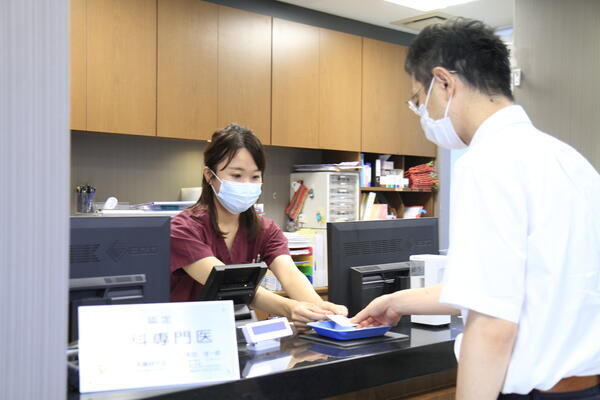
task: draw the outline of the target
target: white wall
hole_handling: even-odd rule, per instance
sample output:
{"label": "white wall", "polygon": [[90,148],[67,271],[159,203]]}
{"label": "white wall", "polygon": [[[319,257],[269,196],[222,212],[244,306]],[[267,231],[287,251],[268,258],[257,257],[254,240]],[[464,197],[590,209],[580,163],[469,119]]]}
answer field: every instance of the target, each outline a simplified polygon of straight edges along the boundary
{"label": "white wall", "polygon": [[[201,186],[203,161],[203,155],[207,142],[124,135],[72,132],[71,185],[69,190],[71,201],[71,212],[75,213],[75,186],[83,184],[93,185],[97,189],[95,201],[102,202],[109,196],[115,196],[121,201],[133,204],[151,201],[170,201],[179,199],[180,187]],[[284,228],[286,220],[284,210],[290,201],[289,188],[289,175],[295,164],[321,163],[322,150],[288,148],[267,146],[265,150],[267,162],[262,194],[259,200],[265,207],[265,215]]]}
{"label": "white wall", "polygon": [[64,399],[66,395],[66,370],[65,355],[67,315],[68,235],[68,198],[67,194],[69,159],[68,113],[68,0],[3,0],[0,10],[0,399]]}
{"label": "white wall", "polygon": [[538,128],[570,144],[583,154],[596,168],[600,170],[600,103],[599,99],[600,79],[598,75],[600,68],[600,0],[579,0],[575,1],[553,0],[515,0],[515,21],[514,42],[516,50],[516,63],[522,70],[522,84],[514,90],[517,102],[523,105]]}

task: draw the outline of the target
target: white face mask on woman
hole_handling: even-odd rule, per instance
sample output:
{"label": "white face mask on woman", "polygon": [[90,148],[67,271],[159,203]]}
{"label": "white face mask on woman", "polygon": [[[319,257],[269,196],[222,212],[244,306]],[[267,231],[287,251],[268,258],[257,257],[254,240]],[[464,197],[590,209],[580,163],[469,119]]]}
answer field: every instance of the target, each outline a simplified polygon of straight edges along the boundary
{"label": "white face mask on woman", "polygon": [[218,194],[211,183],[211,186],[216,196],[223,207],[233,214],[238,214],[247,210],[256,203],[261,193],[261,189],[262,183],[244,182],[239,182],[224,180],[220,179],[212,170],[209,171],[219,180],[221,184]]}
{"label": "white face mask on woman", "polygon": [[427,106],[435,79],[435,76],[431,82],[424,104],[422,104],[417,108],[409,101],[409,105],[412,110],[420,116],[420,120],[421,126],[426,135],[427,139],[439,146],[448,149],[462,149],[468,147],[460,138],[454,129],[451,121],[448,115],[449,108],[452,101],[452,97],[450,98],[445,111],[444,117],[435,121],[428,115]]}

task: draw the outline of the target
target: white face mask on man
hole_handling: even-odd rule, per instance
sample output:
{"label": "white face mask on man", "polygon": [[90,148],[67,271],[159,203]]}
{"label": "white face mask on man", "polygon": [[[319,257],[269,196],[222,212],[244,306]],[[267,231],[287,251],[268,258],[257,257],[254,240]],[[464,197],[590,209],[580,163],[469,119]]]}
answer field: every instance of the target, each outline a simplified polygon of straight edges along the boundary
{"label": "white face mask on man", "polygon": [[232,214],[238,214],[244,212],[254,205],[260,196],[262,183],[242,182],[238,182],[220,179],[216,174],[216,173],[209,169],[214,176],[220,181],[221,185],[218,194],[212,185],[211,186],[215,194],[222,206]]}
{"label": "white face mask on man", "polygon": [[424,104],[421,104],[417,109],[411,101],[409,104],[410,108],[420,117],[421,126],[428,140],[429,140],[439,146],[448,149],[462,149],[468,147],[460,138],[456,132],[448,115],[450,105],[452,101],[452,97],[450,98],[445,110],[444,118],[434,120],[428,115],[427,106],[435,79],[435,76],[431,81]]}

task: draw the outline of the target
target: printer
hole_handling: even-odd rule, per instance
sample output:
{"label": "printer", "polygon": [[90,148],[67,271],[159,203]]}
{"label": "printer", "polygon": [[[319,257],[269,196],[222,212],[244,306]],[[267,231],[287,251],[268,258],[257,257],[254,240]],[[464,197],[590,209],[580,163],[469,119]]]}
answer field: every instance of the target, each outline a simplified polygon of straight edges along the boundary
{"label": "printer", "polygon": [[[351,294],[350,315],[357,313],[369,304],[374,299],[383,295],[410,288],[420,288],[435,285],[442,282],[447,256],[443,255],[424,254],[422,255],[410,255],[409,261],[385,264],[371,265],[350,268],[350,290]],[[450,324],[450,315],[411,315],[411,322],[424,325],[439,326]]]}
{"label": "printer", "polygon": [[[423,255],[412,255],[409,259],[411,264],[410,273],[410,288],[416,288],[426,287],[438,284],[442,282],[447,259],[446,255],[437,255],[425,254]],[[421,324],[437,326],[450,324],[450,315],[411,315],[411,322]]]}

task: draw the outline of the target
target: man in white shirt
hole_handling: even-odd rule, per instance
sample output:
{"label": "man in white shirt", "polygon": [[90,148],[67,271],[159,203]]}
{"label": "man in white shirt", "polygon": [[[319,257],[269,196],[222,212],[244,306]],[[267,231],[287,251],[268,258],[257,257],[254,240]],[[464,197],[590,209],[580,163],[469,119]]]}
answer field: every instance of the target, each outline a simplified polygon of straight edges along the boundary
{"label": "man in white shirt", "polygon": [[427,288],[406,290],[378,298],[352,319],[361,325],[396,324],[404,314],[437,314],[462,312],[465,329],[459,351],[457,399],[575,399],[600,400],[600,218],[600,175],[575,149],[535,128],[522,108],[514,104],[510,86],[509,51],[492,29],[477,21],[460,19],[425,28],[411,45],[404,68],[413,77],[413,94],[408,104],[421,118],[421,124],[428,139],[445,148],[469,148],[456,164],[451,196],[450,243],[446,273],[443,284]]}

